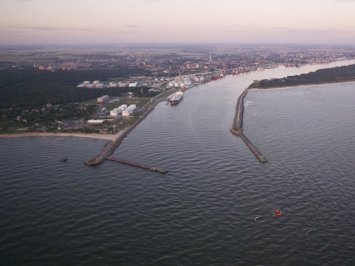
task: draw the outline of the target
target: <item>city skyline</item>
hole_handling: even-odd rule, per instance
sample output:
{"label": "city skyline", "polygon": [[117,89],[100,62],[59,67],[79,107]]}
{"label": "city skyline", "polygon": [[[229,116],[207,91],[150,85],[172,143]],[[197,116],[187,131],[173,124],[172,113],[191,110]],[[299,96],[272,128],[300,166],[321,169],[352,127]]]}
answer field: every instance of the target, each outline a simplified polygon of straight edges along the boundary
{"label": "city skyline", "polygon": [[1,5],[0,16],[0,31],[1,37],[0,44],[63,44],[134,43],[298,43],[355,44],[355,0],[315,0],[311,2],[304,0],[295,1],[281,0],[264,1],[260,0],[241,1],[223,0],[216,1],[188,0],[106,0],[102,1],[94,0],[54,1],[40,0],[0,0]]}

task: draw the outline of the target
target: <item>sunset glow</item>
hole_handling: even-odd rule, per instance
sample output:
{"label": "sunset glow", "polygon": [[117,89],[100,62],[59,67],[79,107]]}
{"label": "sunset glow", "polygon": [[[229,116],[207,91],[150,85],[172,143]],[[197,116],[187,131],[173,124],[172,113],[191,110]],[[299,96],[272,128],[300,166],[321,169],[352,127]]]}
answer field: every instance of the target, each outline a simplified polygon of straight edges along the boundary
{"label": "sunset glow", "polygon": [[282,0],[252,0],[246,1],[234,0],[114,0],[7,0],[0,0],[1,5],[0,14],[0,44],[23,43],[33,44],[72,43],[165,43],[178,42],[201,43],[205,42],[212,43],[264,42],[273,43],[355,43],[355,1],[327,0],[298,1]]}

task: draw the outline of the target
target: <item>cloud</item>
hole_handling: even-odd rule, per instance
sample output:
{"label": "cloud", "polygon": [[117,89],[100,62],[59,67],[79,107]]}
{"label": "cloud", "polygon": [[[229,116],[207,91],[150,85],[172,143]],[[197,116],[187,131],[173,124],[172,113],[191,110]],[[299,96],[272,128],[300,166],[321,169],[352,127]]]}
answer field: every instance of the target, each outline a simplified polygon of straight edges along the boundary
{"label": "cloud", "polygon": [[67,31],[86,32],[93,32],[102,31],[98,29],[82,28],[69,28],[59,27],[39,26],[6,26],[1,28],[10,30],[29,31],[40,31],[45,32],[60,31],[69,32]]}
{"label": "cloud", "polygon": [[262,32],[266,33],[270,32],[271,33],[281,33],[308,34],[322,34],[339,33],[350,32],[348,31],[342,30],[335,28],[314,28],[306,29],[298,28],[278,27],[264,28],[260,28],[256,27],[258,28],[251,28],[247,30],[243,29],[235,30],[226,30],[223,32],[232,33],[248,33],[246,32],[255,33]]}
{"label": "cloud", "polygon": [[131,29],[131,27],[125,28],[120,27],[116,28],[105,28],[101,29],[97,28],[69,28],[61,27],[39,26],[17,26],[13,25],[1,26],[0,24],[0,35],[23,36],[40,36],[44,38],[51,36],[61,37],[66,38],[69,36],[81,36],[85,38],[90,39],[107,38],[107,36],[111,36],[115,35],[125,37],[139,36],[142,32],[136,29]]}
{"label": "cloud", "polygon": [[281,32],[300,33],[312,33],[317,34],[322,33],[339,33],[344,32],[340,30],[335,28],[324,28],[308,29],[290,28],[276,27],[278,28],[270,28],[269,30],[276,32]]}

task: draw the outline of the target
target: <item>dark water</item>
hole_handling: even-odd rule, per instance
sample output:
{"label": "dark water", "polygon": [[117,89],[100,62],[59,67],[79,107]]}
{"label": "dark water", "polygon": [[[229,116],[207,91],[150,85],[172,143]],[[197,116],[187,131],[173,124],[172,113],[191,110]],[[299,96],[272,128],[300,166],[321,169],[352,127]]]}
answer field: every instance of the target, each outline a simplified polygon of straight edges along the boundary
{"label": "dark water", "polygon": [[[296,69],[279,68],[230,77],[195,88],[186,93],[183,101],[174,108],[161,103],[153,113],[134,130],[115,153],[116,157],[164,167],[170,171],[167,175],[158,175],[108,161],[96,168],[87,168],[81,162],[97,153],[106,141],[71,138],[34,138],[0,139],[0,265],[355,265],[355,204],[354,199],[355,190],[355,83],[314,86],[249,93],[246,100],[245,132],[268,159],[270,163],[260,164],[240,140],[229,133],[232,122],[236,100],[241,91],[255,79],[284,76],[314,70],[320,66],[309,66]],[[283,213],[281,218],[274,217],[270,206],[280,208]],[[68,163],[59,162],[62,157],[68,157]],[[306,236],[309,229],[318,229]]]}

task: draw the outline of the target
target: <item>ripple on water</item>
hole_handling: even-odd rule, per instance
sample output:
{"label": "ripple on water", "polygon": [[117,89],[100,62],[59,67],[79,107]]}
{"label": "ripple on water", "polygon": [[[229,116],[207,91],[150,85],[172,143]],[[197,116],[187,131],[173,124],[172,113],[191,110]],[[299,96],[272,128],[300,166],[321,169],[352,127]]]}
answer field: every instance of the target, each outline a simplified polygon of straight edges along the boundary
{"label": "ripple on water", "polygon": [[[113,156],[166,168],[170,173],[159,175],[108,161],[96,168],[85,167],[82,162],[96,154],[106,141],[69,138],[34,138],[0,139],[0,189],[1,201],[0,240],[2,263],[6,265],[32,264],[41,265],[284,265],[351,265],[354,251],[353,236],[355,203],[352,199],[355,184],[353,152],[355,147],[354,136],[354,120],[353,83],[267,92],[250,92],[247,97],[249,104],[246,109],[245,130],[248,136],[270,161],[266,164],[260,164],[240,140],[229,133],[237,96],[252,80],[273,75],[285,75],[284,68],[223,79],[188,91],[183,101],[175,108],[162,104],[127,137]],[[274,217],[271,207],[280,208],[283,214],[281,218]],[[68,157],[68,163],[59,162],[62,157]],[[307,236],[307,230],[316,230]]]}

